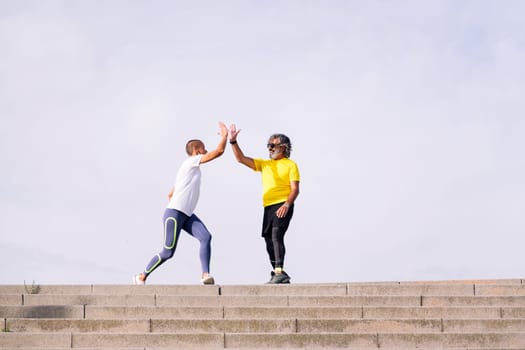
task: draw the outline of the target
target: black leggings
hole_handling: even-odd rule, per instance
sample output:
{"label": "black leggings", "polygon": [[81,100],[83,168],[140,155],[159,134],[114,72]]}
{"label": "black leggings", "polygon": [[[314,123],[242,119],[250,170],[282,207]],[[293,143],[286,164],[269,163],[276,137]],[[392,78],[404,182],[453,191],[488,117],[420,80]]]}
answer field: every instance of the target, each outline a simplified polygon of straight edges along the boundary
{"label": "black leggings", "polygon": [[289,207],[287,215],[283,218],[277,218],[276,213],[277,209],[281,207],[283,203],[279,203],[264,208],[264,212],[262,236],[265,240],[267,252],[269,256],[270,262],[273,268],[282,268],[284,265],[284,261],[286,249],[284,242],[284,237],[289,225],[291,219],[293,215],[293,205]]}
{"label": "black leggings", "polygon": [[285,231],[278,227],[272,228],[272,232],[271,236],[266,236],[264,237],[266,244],[266,249],[268,253],[271,264],[274,269],[278,267],[282,268],[284,264],[284,260],[286,249],[285,250],[284,237]]}

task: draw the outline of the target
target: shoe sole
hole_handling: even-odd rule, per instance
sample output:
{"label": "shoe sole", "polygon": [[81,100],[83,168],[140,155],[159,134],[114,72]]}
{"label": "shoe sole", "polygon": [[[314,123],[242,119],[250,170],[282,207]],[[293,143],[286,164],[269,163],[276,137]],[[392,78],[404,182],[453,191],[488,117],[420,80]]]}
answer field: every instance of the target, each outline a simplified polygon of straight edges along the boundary
{"label": "shoe sole", "polygon": [[286,278],[281,281],[277,282],[273,282],[271,281],[265,283],[267,284],[290,284],[290,278]]}
{"label": "shoe sole", "polygon": [[203,285],[214,285],[215,283],[214,278],[212,277],[208,277],[210,278],[207,278],[201,281]]}
{"label": "shoe sole", "polygon": [[142,283],[139,283],[136,275],[134,276],[133,277],[133,284],[136,285],[145,285],[145,281],[142,281]]}

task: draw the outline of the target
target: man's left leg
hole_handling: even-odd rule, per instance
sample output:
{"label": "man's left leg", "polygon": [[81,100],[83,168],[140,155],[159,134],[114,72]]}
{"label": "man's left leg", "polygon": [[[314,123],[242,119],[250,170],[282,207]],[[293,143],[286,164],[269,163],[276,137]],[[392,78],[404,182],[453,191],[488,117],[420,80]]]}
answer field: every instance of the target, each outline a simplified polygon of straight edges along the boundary
{"label": "man's left leg", "polygon": [[272,228],[271,237],[265,237],[268,247],[269,254],[274,257],[275,264],[274,269],[274,273],[269,283],[271,284],[290,283],[290,278],[288,274],[283,269],[286,250],[284,242],[284,236],[286,232],[286,228],[277,226]]}
{"label": "man's left leg", "polygon": [[204,284],[214,284],[214,279],[209,273],[210,268],[211,252],[211,241],[212,237],[210,233],[202,221],[194,214],[184,223],[183,229],[191,235],[199,240],[200,243],[199,256],[201,264],[202,275],[201,282]]}

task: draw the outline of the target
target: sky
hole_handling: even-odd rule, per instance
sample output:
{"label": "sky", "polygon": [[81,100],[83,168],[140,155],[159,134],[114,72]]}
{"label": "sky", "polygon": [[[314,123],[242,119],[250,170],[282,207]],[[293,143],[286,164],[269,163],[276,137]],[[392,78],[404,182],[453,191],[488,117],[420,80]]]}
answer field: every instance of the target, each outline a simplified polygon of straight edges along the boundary
{"label": "sky", "polygon": [[[219,144],[218,123],[235,124],[241,129],[238,141],[246,156],[268,158],[265,146],[270,134],[288,134],[294,147],[290,158],[297,162],[301,174],[300,193],[285,241],[287,250],[285,268],[294,283],[315,283],[524,278],[525,233],[525,2],[518,0],[339,1],[335,0],[237,1],[102,1],[0,0],[0,284],[128,284],[163,247],[162,217],[179,164],[185,159],[185,141],[199,137],[212,150]],[[259,284],[268,281],[271,269],[260,233],[263,212],[261,175],[236,162],[229,145],[223,156],[202,166],[201,196],[196,212],[213,234],[211,272],[218,284]],[[148,280],[151,284],[198,284],[201,276],[197,240],[183,233],[173,258],[157,269]]]}

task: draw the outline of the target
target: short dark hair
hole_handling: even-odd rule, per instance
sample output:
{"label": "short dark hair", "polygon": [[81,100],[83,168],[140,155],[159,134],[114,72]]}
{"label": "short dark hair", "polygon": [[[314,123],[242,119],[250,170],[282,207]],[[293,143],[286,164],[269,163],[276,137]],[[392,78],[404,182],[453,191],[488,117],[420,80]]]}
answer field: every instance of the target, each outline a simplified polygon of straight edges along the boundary
{"label": "short dark hair", "polygon": [[188,155],[192,155],[194,149],[198,147],[201,143],[202,145],[202,141],[198,139],[190,139],[186,144],[186,151]]}
{"label": "short dark hair", "polygon": [[271,135],[269,139],[270,141],[276,139],[280,140],[279,141],[280,145],[285,147],[284,156],[289,159],[292,149],[292,145],[289,137],[283,134],[277,133],[272,135]]}

